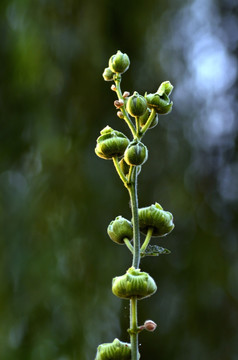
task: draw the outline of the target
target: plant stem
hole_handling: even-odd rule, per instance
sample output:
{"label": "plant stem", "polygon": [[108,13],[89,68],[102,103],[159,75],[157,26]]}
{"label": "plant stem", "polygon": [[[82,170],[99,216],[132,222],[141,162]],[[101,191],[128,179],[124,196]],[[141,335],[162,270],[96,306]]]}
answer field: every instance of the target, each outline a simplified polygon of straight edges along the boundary
{"label": "plant stem", "polygon": [[[139,269],[140,259],[140,240],[139,223],[138,208],[137,185],[137,168],[136,166],[132,168],[131,176],[131,180],[128,185],[128,189],[130,197],[132,213],[133,233],[133,241],[134,245],[133,258],[132,266]],[[131,360],[138,360],[139,353],[138,348],[138,336],[137,313],[137,299],[138,298],[134,297],[130,299],[130,330],[131,352]]]}
{"label": "plant stem", "polygon": [[123,182],[126,187],[127,187],[127,179],[124,174],[122,170],[121,169],[118,159],[118,157],[116,156],[112,158],[114,165],[119,176]]}
{"label": "plant stem", "polygon": [[131,252],[133,254],[134,253],[134,249],[130,242],[130,240],[126,238],[124,238],[124,242],[127,247]]}
{"label": "plant stem", "polygon": [[[123,114],[125,120],[132,133],[133,137],[137,138],[136,130],[135,129],[134,125],[127,112],[125,108],[125,105],[123,105],[120,109]],[[118,73],[117,75],[114,79],[116,87],[116,91],[118,98],[124,101],[124,98],[123,98],[120,86],[121,81],[121,77]]]}
{"label": "plant stem", "polygon": [[153,228],[149,228],[147,232],[147,234],[144,242],[141,247],[140,251],[143,252],[145,251],[149,243],[153,232]]}
{"label": "plant stem", "polygon": [[156,112],[153,108],[151,112],[151,113],[148,119],[141,132],[141,136],[140,139],[142,139],[142,138],[148,129],[154,119],[156,115]]}
{"label": "plant stem", "polygon": [[133,233],[134,250],[132,266],[136,268],[139,268],[140,260],[140,239],[139,224],[138,207],[137,186],[137,167],[135,166],[132,171],[130,184],[129,182],[128,187],[128,189],[130,197],[132,213]]}
{"label": "plant stem", "polygon": [[138,333],[137,314],[137,299],[138,298],[134,297],[130,299],[130,331],[131,351],[131,360],[138,360],[139,353],[138,350]]}

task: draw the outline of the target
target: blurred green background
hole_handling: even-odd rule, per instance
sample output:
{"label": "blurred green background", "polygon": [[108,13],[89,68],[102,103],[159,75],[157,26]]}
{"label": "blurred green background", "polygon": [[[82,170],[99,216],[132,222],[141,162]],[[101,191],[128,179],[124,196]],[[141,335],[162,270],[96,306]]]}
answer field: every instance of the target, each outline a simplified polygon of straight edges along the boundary
{"label": "blurred green background", "polygon": [[117,299],[111,293],[111,277],[123,274],[131,264],[131,256],[125,247],[116,246],[107,236],[106,229],[110,221],[120,214],[130,219],[128,195],[110,162],[98,158],[94,153],[95,142],[102,128],[108,125],[129,135],[126,124],[117,117],[113,102],[116,96],[110,89],[111,84],[103,81],[102,74],[110,56],[119,49],[129,55],[132,67],[123,75],[122,90],[154,93],[162,81],[170,80],[175,87],[171,97],[174,102],[173,113],[161,117],[158,125],[145,136],[145,143],[149,149],[149,158],[139,178],[139,206],[148,206],[156,201],[173,214],[176,227],[168,237],[152,242],[171,249],[171,255],[142,259],[141,268],[149,272],[157,282],[158,290],[154,296],[139,303],[139,322],[152,318],[159,326],[154,333],[140,333],[141,359],[182,360],[238,360],[238,247],[237,243],[238,213],[238,161],[237,84],[238,6],[235,0],[124,1],[26,0],[0,0],[0,109],[1,115],[0,138],[0,359],[7,360],[89,360],[94,358],[97,346],[102,342],[110,342],[116,337],[128,342],[128,302]]}

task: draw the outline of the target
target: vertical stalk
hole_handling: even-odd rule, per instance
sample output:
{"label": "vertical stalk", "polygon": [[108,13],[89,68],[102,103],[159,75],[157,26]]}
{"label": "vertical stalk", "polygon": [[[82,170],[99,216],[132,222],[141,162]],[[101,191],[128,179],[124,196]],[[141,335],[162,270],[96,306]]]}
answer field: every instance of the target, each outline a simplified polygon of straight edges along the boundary
{"label": "vertical stalk", "polygon": [[139,355],[138,348],[138,337],[137,326],[138,328],[137,319],[137,299],[136,297],[132,297],[130,301],[130,332],[131,352],[131,360],[138,360]]}
{"label": "vertical stalk", "polygon": [[[140,260],[140,240],[139,223],[138,208],[137,185],[137,167],[133,167],[131,176],[131,180],[128,185],[128,189],[130,197],[132,213],[133,233],[133,241],[134,245],[133,260],[132,264],[135,268],[139,268]],[[131,352],[131,360],[138,360],[139,351],[138,350],[138,334],[137,311],[137,298],[133,297],[130,301],[130,330]]]}

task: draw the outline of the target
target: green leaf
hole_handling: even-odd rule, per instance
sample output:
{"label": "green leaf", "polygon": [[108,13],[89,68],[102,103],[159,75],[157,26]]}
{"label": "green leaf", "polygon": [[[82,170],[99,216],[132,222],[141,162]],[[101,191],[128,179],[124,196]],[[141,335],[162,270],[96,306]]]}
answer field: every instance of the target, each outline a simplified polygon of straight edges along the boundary
{"label": "green leaf", "polygon": [[158,256],[164,254],[170,254],[171,252],[171,251],[165,248],[161,247],[157,245],[148,245],[148,246],[144,252],[141,252],[141,257],[150,256]]}

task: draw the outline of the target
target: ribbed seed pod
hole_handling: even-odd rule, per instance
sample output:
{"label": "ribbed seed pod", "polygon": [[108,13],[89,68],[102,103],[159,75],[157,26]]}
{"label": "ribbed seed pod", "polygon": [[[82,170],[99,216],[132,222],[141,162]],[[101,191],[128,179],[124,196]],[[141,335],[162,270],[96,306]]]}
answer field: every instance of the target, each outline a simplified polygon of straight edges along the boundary
{"label": "ribbed seed pod", "polygon": [[136,140],[137,141],[133,141],[130,143],[125,151],[124,158],[125,162],[129,165],[136,166],[141,165],[146,162],[146,161],[148,158],[148,151],[146,146],[142,143]]}
{"label": "ribbed seed pod", "polygon": [[173,103],[165,93],[161,96],[157,93],[153,93],[155,94],[151,94],[145,95],[145,97],[150,108],[154,108],[157,113],[162,115],[169,114],[167,113],[171,112]]}
{"label": "ribbed seed pod", "polygon": [[121,157],[123,154],[129,143],[129,139],[122,133],[118,131],[114,130],[108,126],[107,126],[100,132],[102,136],[99,136],[97,140],[97,144],[95,149],[95,153],[100,157],[106,159],[111,159],[116,156]]}
{"label": "ribbed seed pod", "polygon": [[118,50],[116,54],[111,56],[111,57],[109,60],[109,66],[112,72],[117,73],[123,73],[129,68],[130,62],[129,58],[127,54],[123,53],[119,50]]}
{"label": "ribbed seed pod", "polygon": [[166,235],[172,231],[174,227],[173,220],[173,216],[170,212],[166,211],[164,211],[162,207],[157,203],[156,203],[152,205],[151,206],[142,208],[138,210],[139,220],[139,227],[141,232],[145,234],[147,234],[149,228],[152,228],[153,230],[152,236],[155,237],[165,236]]}
{"label": "ribbed seed pod", "polygon": [[103,73],[102,75],[105,81],[111,81],[113,80],[113,76],[114,74],[108,66],[107,68],[105,68]]}
{"label": "ribbed seed pod", "polygon": [[111,221],[107,229],[107,232],[112,241],[122,245],[124,244],[124,239],[126,238],[130,241],[133,237],[133,230],[132,223],[128,220],[122,217],[123,216],[119,216],[114,219],[116,220]]}
{"label": "ribbed seed pod", "polygon": [[[139,123],[142,128],[146,123],[151,113],[151,110],[147,108],[147,109],[144,115],[140,116],[139,119]],[[150,126],[149,125],[149,129],[150,129],[154,127],[158,124],[158,115],[157,113],[153,120]]]}
{"label": "ribbed seed pod", "polygon": [[116,338],[112,343],[105,343],[98,346],[95,360],[131,360],[131,344],[123,342],[122,342]]}
{"label": "ribbed seed pod", "polygon": [[151,296],[157,289],[155,282],[149,274],[145,272],[141,272],[140,269],[135,269],[134,267],[130,267],[124,275],[114,278],[112,282],[112,290],[113,294],[120,298],[129,299],[133,297],[137,297],[139,299],[145,298]]}
{"label": "ribbed seed pod", "polygon": [[129,97],[127,101],[126,108],[129,114],[134,117],[141,116],[146,112],[147,106],[147,102],[143,96],[139,94],[135,91],[133,95]]}

